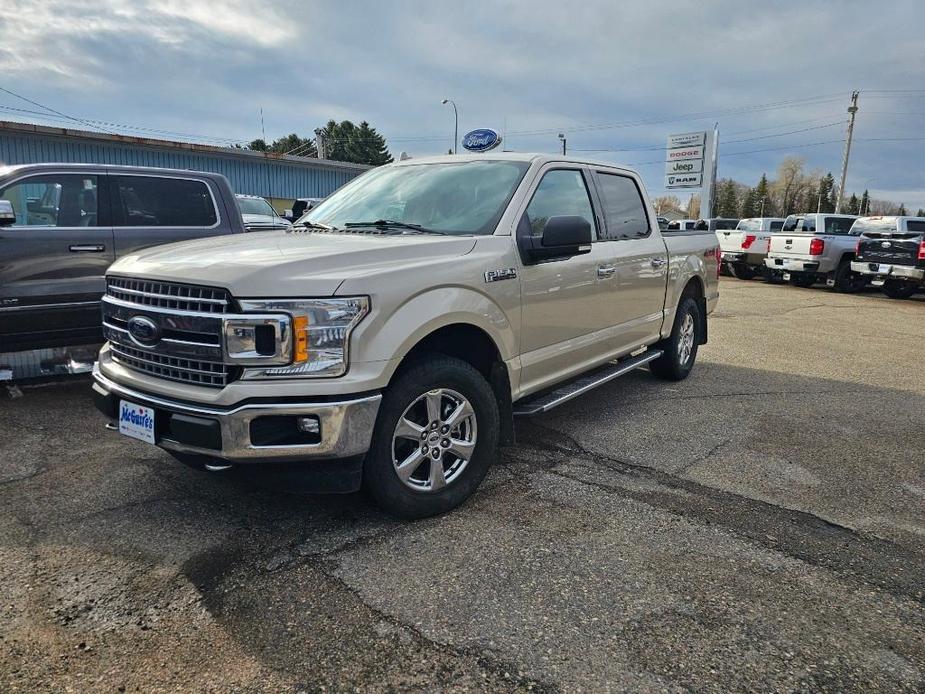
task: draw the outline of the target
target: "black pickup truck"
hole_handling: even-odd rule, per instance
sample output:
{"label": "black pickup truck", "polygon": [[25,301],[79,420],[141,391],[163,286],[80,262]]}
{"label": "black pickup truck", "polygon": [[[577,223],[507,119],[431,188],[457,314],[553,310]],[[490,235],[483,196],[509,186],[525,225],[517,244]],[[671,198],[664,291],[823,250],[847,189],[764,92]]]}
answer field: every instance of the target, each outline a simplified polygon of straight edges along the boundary
{"label": "black pickup truck", "polygon": [[869,276],[876,285],[882,283],[882,291],[892,299],[906,299],[919,292],[925,292],[925,217],[878,216],[859,218],[852,227],[852,233],[861,232],[851,268],[854,272]]}
{"label": "black pickup truck", "polygon": [[246,232],[229,181],[219,174],[169,169],[81,164],[37,164],[0,168],[0,353],[49,347],[102,342],[100,298],[106,291],[104,276],[107,268],[119,257],[145,247],[189,239]]}

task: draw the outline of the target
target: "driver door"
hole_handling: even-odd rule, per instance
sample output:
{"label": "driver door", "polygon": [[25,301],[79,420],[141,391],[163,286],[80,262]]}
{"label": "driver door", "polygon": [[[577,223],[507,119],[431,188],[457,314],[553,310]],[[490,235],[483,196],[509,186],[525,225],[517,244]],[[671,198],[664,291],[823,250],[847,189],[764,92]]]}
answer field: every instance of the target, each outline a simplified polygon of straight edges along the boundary
{"label": "driver door", "polygon": [[522,311],[521,338],[521,383],[524,394],[536,391],[584,370],[593,363],[604,361],[612,349],[609,339],[617,319],[612,299],[616,270],[616,257],[611,243],[597,243],[600,225],[591,200],[589,172],[582,166],[552,163],[543,169],[521,217],[518,233],[540,235],[546,220],[551,216],[569,215],[582,216],[591,223],[593,242],[589,253],[524,266],[521,271]]}

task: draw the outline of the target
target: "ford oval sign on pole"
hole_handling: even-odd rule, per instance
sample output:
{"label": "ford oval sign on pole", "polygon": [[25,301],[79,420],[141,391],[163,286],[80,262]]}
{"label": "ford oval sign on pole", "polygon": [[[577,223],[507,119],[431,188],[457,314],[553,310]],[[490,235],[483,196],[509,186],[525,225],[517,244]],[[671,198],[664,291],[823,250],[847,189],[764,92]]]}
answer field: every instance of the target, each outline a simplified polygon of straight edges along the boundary
{"label": "ford oval sign on pole", "polygon": [[496,131],[484,128],[471,131],[465,134],[462,141],[462,145],[466,150],[474,152],[485,152],[490,150],[501,144],[502,138]]}

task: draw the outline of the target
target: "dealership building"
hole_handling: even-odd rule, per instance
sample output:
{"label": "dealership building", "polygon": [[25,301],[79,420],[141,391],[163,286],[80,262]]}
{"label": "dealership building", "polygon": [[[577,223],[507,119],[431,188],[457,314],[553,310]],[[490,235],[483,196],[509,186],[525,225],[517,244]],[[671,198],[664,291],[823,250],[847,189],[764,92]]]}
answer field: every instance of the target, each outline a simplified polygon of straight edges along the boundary
{"label": "dealership building", "polygon": [[269,198],[279,212],[288,208],[295,198],[323,198],[371,166],[304,157],[272,154],[249,150],[69,129],[30,124],[0,121],[0,166],[49,162],[88,163],[137,166],[147,166],[215,172],[226,176],[235,192]]}

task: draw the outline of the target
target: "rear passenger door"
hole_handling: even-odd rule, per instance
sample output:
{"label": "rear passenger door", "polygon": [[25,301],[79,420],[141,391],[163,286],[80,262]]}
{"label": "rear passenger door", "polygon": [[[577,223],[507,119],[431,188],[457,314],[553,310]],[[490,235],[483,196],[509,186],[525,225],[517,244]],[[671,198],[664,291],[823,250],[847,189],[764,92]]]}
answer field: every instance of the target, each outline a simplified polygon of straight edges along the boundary
{"label": "rear passenger door", "polygon": [[109,177],[111,182],[113,227],[115,242],[115,256],[119,257],[134,250],[166,243],[226,233],[226,227],[222,223],[216,196],[208,180],[192,177],[162,176],[113,173]]}
{"label": "rear passenger door", "polygon": [[627,173],[597,169],[594,173],[594,180],[601,204],[604,226],[599,235],[600,242],[609,245],[616,267],[614,292],[610,299],[616,314],[616,338],[614,347],[624,349],[650,341],[659,335],[662,323],[668,267],[666,247],[660,236],[653,231],[639,183]]}
{"label": "rear passenger door", "polygon": [[0,227],[0,352],[96,342],[101,339],[100,299],[105,290],[104,273],[114,258],[112,229],[108,217],[105,176],[101,171],[52,172],[29,175],[6,184],[0,191],[0,198],[11,201],[17,219],[12,226]]}

